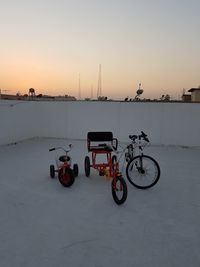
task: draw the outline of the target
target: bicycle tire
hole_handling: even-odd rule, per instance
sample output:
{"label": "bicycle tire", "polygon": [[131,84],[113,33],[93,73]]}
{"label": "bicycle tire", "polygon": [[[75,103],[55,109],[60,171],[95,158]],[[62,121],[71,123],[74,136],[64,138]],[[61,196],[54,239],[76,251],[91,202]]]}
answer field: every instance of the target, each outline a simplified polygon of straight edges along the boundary
{"label": "bicycle tire", "polygon": [[[153,158],[147,155],[138,155],[133,158],[127,165],[126,170],[126,175],[128,180],[131,184],[137,188],[142,189],[147,189],[153,187],[158,181],[160,177],[160,168],[158,162]],[[138,166],[142,163],[143,166]]]}
{"label": "bicycle tire", "polygon": [[[126,201],[128,192],[127,187],[127,185],[123,177],[119,176],[120,177],[116,177],[116,179],[113,179],[112,182],[111,186],[112,188],[112,195],[114,200],[117,205],[121,205],[122,204]],[[122,192],[121,197],[118,196],[118,192]]]}

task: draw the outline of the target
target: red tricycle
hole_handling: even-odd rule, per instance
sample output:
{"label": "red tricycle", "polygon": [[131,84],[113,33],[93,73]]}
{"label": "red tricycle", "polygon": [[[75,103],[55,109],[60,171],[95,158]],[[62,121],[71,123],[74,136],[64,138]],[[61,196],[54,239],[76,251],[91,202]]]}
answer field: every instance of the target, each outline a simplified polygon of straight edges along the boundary
{"label": "red tricycle", "polygon": [[56,161],[57,169],[55,169],[54,165],[50,165],[50,177],[52,178],[56,177],[55,176],[56,171],[58,174],[58,178],[61,184],[65,187],[70,187],[74,182],[76,176],[77,178],[79,170],[78,165],[79,164],[73,164],[73,169],[71,168],[72,164],[71,165],[72,160],[70,155],[68,154],[72,147],[71,143],[70,145],[69,143],[69,148],[70,149],[66,150],[62,147],[58,147],[49,149],[49,151],[62,150],[65,152],[65,155],[61,155],[56,158]]}
{"label": "red tricycle", "polygon": [[[127,186],[125,181],[119,169],[119,163],[116,156],[111,153],[117,150],[118,142],[117,138],[113,138],[113,132],[88,132],[87,137],[87,142],[88,152],[92,152],[91,159],[92,164],[90,161],[90,157],[88,156],[85,157],[84,168],[85,166],[85,174],[88,178],[90,174],[90,169],[91,167],[98,171],[100,176],[106,176],[112,178],[112,184],[111,182],[112,191],[112,195],[115,202],[119,205],[123,204],[126,200],[127,196]],[[97,163],[97,155],[99,156],[103,155],[106,159],[106,163]]]}

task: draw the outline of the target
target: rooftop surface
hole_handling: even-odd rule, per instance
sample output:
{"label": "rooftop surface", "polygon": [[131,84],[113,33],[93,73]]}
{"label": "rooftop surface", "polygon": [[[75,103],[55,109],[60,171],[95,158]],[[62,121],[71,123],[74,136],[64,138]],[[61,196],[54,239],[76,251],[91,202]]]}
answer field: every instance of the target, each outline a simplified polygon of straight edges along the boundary
{"label": "rooftop surface", "polygon": [[[89,179],[85,177],[83,166],[84,158],[87,153],[85,142],[79,141],[59,139],[34,139],[8,146],[0,146],[0,168],[1,172],[0,185],[0,223],[1,227],[0,258],[0,267],[14,267],[47,267],[61,267],[65,266],[74,267],[80,266],[85,267],[102,267],[121,266],[125,267],[150,266],[156,267],[167,266],[185,266],[200,267],[200,259],[200,149],[175,147],[146,147],[146,153],[152,156],[160,163],[161,175],[159,182],[152,188],[148,190],[139,190],[127,182],[128,190],[128,198],[124,205],[118,207],[112,199],[110,182],[93,171]],[[71,153],[73,160],[79,164],[79,174],[71,188],[64,188],[57,179],[50,179],[49,174],[49,165],[55,163],[55,152],[49,153],[48,148],[56,146],[65,146],[70,143],[74,144]]]}

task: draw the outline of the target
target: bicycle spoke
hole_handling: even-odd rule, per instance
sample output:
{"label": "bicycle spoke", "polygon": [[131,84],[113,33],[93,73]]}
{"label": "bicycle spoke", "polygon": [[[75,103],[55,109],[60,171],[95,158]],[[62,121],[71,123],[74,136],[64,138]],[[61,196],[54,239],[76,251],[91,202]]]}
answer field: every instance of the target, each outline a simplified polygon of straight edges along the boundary
{"label": "bicycle spoke", "polygon": [[159,178],[160,174],[160,170],[158,165],[153,158],[150,157],[145,155],[141,156],[138,156],[133,159],[127,166],[126,172],[128,180],[134,185],[137,187],[142,188],[148,188],[152,186],[156,183]]}

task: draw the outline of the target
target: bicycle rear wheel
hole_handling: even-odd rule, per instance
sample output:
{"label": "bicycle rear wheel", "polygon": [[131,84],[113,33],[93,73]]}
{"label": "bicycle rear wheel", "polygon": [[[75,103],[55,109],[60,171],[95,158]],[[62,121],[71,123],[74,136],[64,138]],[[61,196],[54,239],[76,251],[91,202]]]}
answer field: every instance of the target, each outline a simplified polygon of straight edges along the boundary
{"label": "bicycle rear wheel", "polygon": [[115,178],[117,179],[113,179],[112,182],[112,194],[113,198],[116,203],[116,204],[120,205],[124,203],[126,201],[127,197],[127,186],[125,181],[123,177],[119,176],[117,177]]}
{"label": "bicycle rear wheel", "polygon": [[137,156],[132,159],[127,165],[126,170],[126,175],[128,179],[129,182],[136,187],[140,189],[147,189],[155,185],[158,181],[160,177],[160,168],[156,160],[149,156],[145,155],[140,155],[142,156]]}

